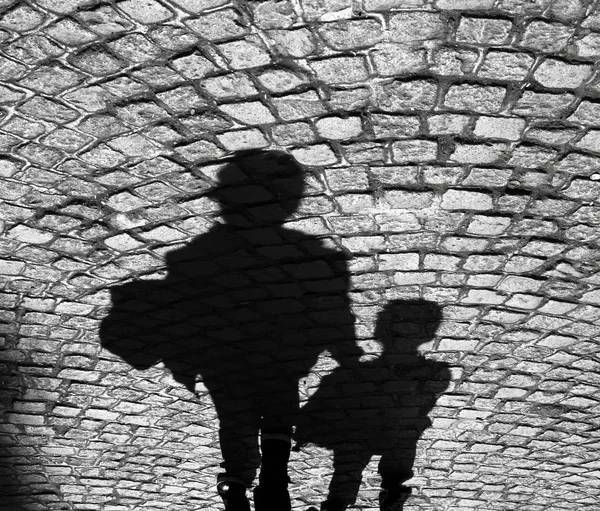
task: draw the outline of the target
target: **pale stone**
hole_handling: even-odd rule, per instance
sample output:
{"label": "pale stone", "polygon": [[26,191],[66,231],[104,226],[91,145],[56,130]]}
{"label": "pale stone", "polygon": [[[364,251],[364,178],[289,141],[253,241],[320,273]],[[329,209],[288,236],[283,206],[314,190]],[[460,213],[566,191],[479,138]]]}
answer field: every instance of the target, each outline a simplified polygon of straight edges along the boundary
{"label": "pale stone", "polygon": [[475,136],[485,138],[496,138],[514,141],[519,140],[522,132],[525,126],[525,120],[518,118],[507,118],[499,117],[481,116],[476,123],[474,131]]}
{"label": "pale stone", "polygon": [[552,59],[548,59],[541,64],[534,73],[534,78],[542,85],[549,88],[562,88],[573,89],[578,87],[584,83],[592,74],[592,66],[588,65],[574,65],[561,61]]}
{"label": "pale stone", "polygon": [[234,151],[265,147],[269,145],[269,144],[260,130],[256,129],[252,129],[250,130],[234,131],[218,135],[217,138],[226,149]]}
{"label": "pale stone", "polygon": [[293,157],[301,164],[312,166],[326,165],[336,163],[338,159],[329,146],[325,144],[316,144],[318,145],[308,146],[296,149],[292,151]]}
{"label": "pale stone", "polygon": [[351,117],[347,118],[337,117],[328,117],[318,120],[315,124],[318,132],[322,137],[334,140],[342,140],[356,137],[362,133],[362,125],[360,117]]}

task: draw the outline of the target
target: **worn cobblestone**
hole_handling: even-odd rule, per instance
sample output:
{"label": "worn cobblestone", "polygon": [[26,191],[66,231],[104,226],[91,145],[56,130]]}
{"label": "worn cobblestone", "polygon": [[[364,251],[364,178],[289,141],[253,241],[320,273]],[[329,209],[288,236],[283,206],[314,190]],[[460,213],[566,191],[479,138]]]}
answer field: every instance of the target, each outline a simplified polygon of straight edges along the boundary
{"label": "worn cobblestone", "polygon": [[[302,203],[285,227],[306,232],[349,257],[352,305],[360,347],[375,361],[380,351],[374,332],[378,312],[388,300],[432,300],[442,308],[443,318],[435,338],[422,349],[424,357],[450,365],[452,383],[429,414],[432,424],[419,441],[407,511],[473,509],[540,511],[593,510],[597,504],[597,341],[600,317],[599,277],[600,115],[597,61],[600,55],[600,11],[596,0],[316,0],[229,2],[225,0],[129,0],[99,3],[86,0],[0,1],[0,334],[3,408],[0,504],[8,509],[105,510],[216,508],[221,505],[213,487],[219,468],[218,420],[206,387],[198,381],[194,397],[161,365],[138,371],[99,345],[98,328],[111,306],[109,289],[128,280],[164,280],[168,254],[211,229],[219,219],[219,204],[208,196],[224,160],[237,151],[271,149],[287,151],[310,175]],[[330,451],[310,445],[291,455],[293,509],[324,500],[333,469]],[[380,482],[375,458],[366,468],[355,509],[376,509]],[[299,388],[304,403],[333,369],[332,359],[318,364]],[[278,250],[273,234],[257,228],[246,236],[258,250]],[[372,404],[387,402],[398,387],[391,380]],[[326,319],[326,309],[305,313],[315,324]],[[266,200],[252,215],[273,214]]]}

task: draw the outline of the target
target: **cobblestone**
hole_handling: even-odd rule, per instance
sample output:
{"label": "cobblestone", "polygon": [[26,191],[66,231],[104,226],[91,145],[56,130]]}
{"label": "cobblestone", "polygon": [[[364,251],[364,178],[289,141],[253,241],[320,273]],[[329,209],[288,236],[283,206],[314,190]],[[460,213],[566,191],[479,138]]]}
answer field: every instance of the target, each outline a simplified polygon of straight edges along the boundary
{"label": "cobblestone", "polygon": [[289,145],[301,145],[302,143],[313,142],[315,141],[315,135],[314,131],[309,124],[301,122],[295,123],[275,125],[272,128],[271,135],[276,143],[282,146]]}
{"label": "cobblestone", "polygon": [[295,30],[271,30],[267,32],[268,37],[276,43],[280,52],[289,57],[300,58],[306,57],[312,54],[316,50],[316,45],[313,37],[310,31],[304,28],[300,28]]}
{"label": "cobblestone", "polygon": [[421,162],[432,161],[436,159],[438,150],[436,142],[424,140],[413,140],[411,141],[400,141],[392,143],[392,153],[394,161],[398,163],[415,162]]}
{"label": "cobblestone", "polygon": [[391,39],[397,42],[412,41],[424,39],[434,39],[441,38],[446,30],[446,26],[441,16],[435,13],[419,12],[405,12],[392,15],[390,19],[390,25]]}
{"label": "cobblestone", "polygon": [[478,55],[475,51],[442,47],[434,52],[434,66],[430,69],[437,74],[444,76],[463,76],[473,72],[478,59]]}
{"label": "cobblestone", "polygon": [[315,124],[317,131],[322,137],[335,140],[342,140],[356,137],[362,133],[362,125],[359,117],[349,117],[347,118],[331,117],[319,119]]}
{"label": "cobblestone", "polygon": [[145,0],[141,3],[137,3],[132,0],[128,0],[119,4],[118,8],[126,13],[128,16],[141,23],[147,24],[156,23],[170,19],[172,16],[172,12],[153,0]]}
{"label": "cobblestone", "polygon": [[337,162],[337,158],[329,146],[325,144],[318,144],[292,150],[292,154],[298,161],[300,163],[304,165],[314,166],[331,164]]}
{"label": "cobblestone", "polygon": [[[163,363],[137,370],[99,344],[100,321],[113,310],[110,290],[129,281],[157,285],[169,278],[168,256],[219,225],[220,208],[211,193],[223,165],[238,151],[283,150],[305,168],[307,181],[300,205],[285,226],[318,238],[297,248],[322,263],[323,246],[347,258],[353,288],[349,294],[359,344],[373,364],[382,351],[376,325],[379,312],[389,300],[432,300],[444,314],[435,336],[419,348],[422,358],[448,365],[452,380],[429,414],[432,424],[420,437],[406,511],[463,509],[593,510],[597,499],[596,360],[600,297],[597,272],[600,177],[600,84],[595,63],[600,53],[600,14],[594,2],[579,0],[306,0],[233,3],[222,0],[128,0],[98,3],[87,0],[0,1],[0,215],[0,329],[4,447],[2,504],[10,508],[128,511],[220,506],[213,484],[220,467],[218,419],[206,386],[199,381],[192,396]],[[293,508],[317,504],[324,499],[333,469],[331,452],[309,444],[291,455]],[[237,218],[249,249],[291,258],[296,246],[282,246],[272,229],[243,229],[250,216]],[[255,288],[237,287],[250,311],[257,291],[274,295],[305,293],[294,286],[276,286],[277,277],[263,271]],[[375,458],[364,470],[356,509],[376,508],[380,482]],[[300,387],[302,404],[338,371],[331,358],[320,360]],[[300,315],[314,326],[313,338],[326,335],[333,305],[325,301]],[[380,372],[381,394],[369,401],[397,419],[390,398],[412,382],[391,382]],[[253,219],[280,214],[267,197],[250,212]],[[344,287],[316,279],[306,285],[310,292]],[[178,307],[163,313],[185,325]],[[294,301],[272,300],[273,308]],[[302,281],[302,270],[289,268]]]}
{"label": "cobblestone", "polygon": [[251,102],[220,105],[220,110],[235,119],[245,124],[253,125],[268,124],[275,121],[275,119],[265,105],[259,101]]}
{"label": "cobblestone", "polygon": [[456,110],[465,110],[486,113],[497,113],[500,109],[503,100],[505,95],[505,89],[500,87],[472,85],[461,85],[459,86],[451,86],[446,94],[444,104],[449,108]]}
{"label": "cobblestone", "polygon": [[488,210],[492,208],[492,202],[491,197],[486,194],[480,192],[476,192],[455,190],[449,190],[444,196],[441,206],[445,209],[463,209]]}
{"label": "cobblestone", "polygon": [[262,133],[262,132],[256,129],[252,129],[248,130],[243,130],[231,132],[217,136],[218,139],[225,149],[232,151],[238,151],[265,147],[269,145],[269,143]]}
{"label": "cobblestone", "polygon": [[427,68],[426,53],[426,49],[414,46],[393,44],[388,43],[384,45],[380,45],[374,50],[370,54],[374,67],[378,75],[383,76],[397,76],[406,75],[423,71]]}
{"label": "cobblestone", "polygon": [[527,27],[523,34],[521,41],[522,45],[540,52],[557,53],[565,47],[569,39],[573,36],[574,32],[572,28],[556,23],[550,23],[543,21],[532,21]]}
{"label": "cobblestone", "polygon": [[500,45],[508,42],[512,24],[509,20],[482,18],[463,16],[460,21],[456,34],[456,41],[477,44],[485,44]]}
{"label": "cobblestone", "polygon": [[435,83],[419,80],[404,82],[396,81],[382,86],[376,95],[374,101],[376,106],[387,112],[418,110],[428,110],[432,108],[434,104],[436,96],[436,89]]}
{"label": "cobblestone", "polygon": [[232,68],[236,70],[257,67],[271,63],[271,57],[257,39],[251,39],[250,40],[236,41],[228,43],[221,43],[218,47],[230,64]]}
{"label": "cobblestone", "polygon": [[471,119],[467,115],[449,114],[443,114],[439,115],[435,115],[428,117],[428,125],[430,133],[434,135],[456,134],[461,135],[470,123]]}
{"label": "cobblestone", "polygon": [[322,81],[327,84],[342,84],[353,83],[363,81],[368,77],[367,72],[366,65],[363,58],[359,57],[334,57],[323,60],[313,61],[309,64],[314,71],[318,80]]}
{"label": "cobblestone", "polygon": [[517,118],[506,118],[482,116],[476,122],[473,135],[484,138],[495,138],[509,140],[519,140],[525,125],[525,120]]}
{"label": "cobblestone", "polygon": [[297,88],[302,85],[308,82],[305,76],[301,76],[290,71],[279,69],[268,70],[261,74],[259,78],[262,85],[272,92],[281,93],[289,91]]}
{"label": "cobblestone", "polygon": [[487,55],[478,73],[483,78],[488,78],[502,80],[512,80],[519,81],[524,79],[527,75],[533,64],[534,60],[532,56],[525,54],[491,50]]}
{"label": "cobblestone", "polygon": [[324,114],[326,111],[323,103],[315,91],[307,91],[307,92],[296,94],[292,94],[273,99],[273,103],[279,115],[284,121],[288,121],[302,119],[317,115]]}
{"label": "cobblestone", "polygon": [[365,19],[361,20],[347,21],[345,20],[324,24],[319,32],[320,35],[328,45],[337,50],[355,49],[362,47],[370,47],[380,41],[383,37],[383,32],[380,23],[375,19]]}
{"label": "cobblestone", "polygon": [[562,94],[540,93],[532,91],[525,91],[514,107],[513,112],[516,115],[558,119],[563,114],[574,101],[574,97],[569,94]]}
{"label": "cobblestone", "polygon": [[538,67],[534,74],[534,78],[542,85],[549,88],[561,88],[572,89],[579,86],[591,77],[592,70],[590,66],[582,65],[575,65],[555,59],[547,59]]}

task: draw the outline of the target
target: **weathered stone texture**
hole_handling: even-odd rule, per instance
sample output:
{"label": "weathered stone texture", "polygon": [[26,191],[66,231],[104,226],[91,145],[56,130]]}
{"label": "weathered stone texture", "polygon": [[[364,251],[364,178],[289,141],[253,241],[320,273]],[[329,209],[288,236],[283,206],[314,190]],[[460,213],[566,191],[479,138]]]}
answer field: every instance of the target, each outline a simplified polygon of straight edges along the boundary
{"label": "weathered stone texture", "polygon": [[[209,230],[219,218],[219,206],[209,195],[224,160],[239,150],[283,150],[310,174],[304,198],[287,227],[307,232],[350,257],[352,304],[360,347],[374,360],[380,352],[373,332],[377,314],[388,300],[426,299],[439,303],[444,316],[435,339],[422,348],[425,357],[451,365],[452,383],[430,414],[432,424],[419,441],[407,511],[465,509],[543,511],[596,510],[598,487],[598,336],[600,332],[600,100],[600,7],[596,0],[303,0],[228,2],[224,0],[30,0],[0,0],[0,315],[2,438],[0,507],[83,511],[178,510],[219,507],[213,484],[219,469],[218,421],[208,391],[200,381],[193,396],[160,365],[139,372],[99,346],[98,327],[112,306],[109,288],[128,280],[164,279],[166,254]],[[332,469],[331,452],[309,445],[292,454],[291,473],[295,509],[324,499]],[[365,470],[357,507],[376,508],[379,488],[376,459]],[[299,385],[304,402],[333,367],[327,358]],[[271,233],[256,228],[247,241],[265,251],[277,244]],[[394,392],[393,382],[386,382],[382,403]],[[305,313],[314,321],[328,313],[320,310]]]}

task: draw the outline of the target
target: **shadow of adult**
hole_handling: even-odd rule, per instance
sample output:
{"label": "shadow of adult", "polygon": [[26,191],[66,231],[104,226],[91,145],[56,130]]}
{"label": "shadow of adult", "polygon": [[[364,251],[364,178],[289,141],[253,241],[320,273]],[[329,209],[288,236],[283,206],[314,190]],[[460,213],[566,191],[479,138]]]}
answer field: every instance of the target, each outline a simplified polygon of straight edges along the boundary
{"label": "shadow of adult", "polygon": [[218,185],[210,195],[221,204],[222,221],[181,248],[166,254],[167,272],[165,280],[134,282],[111,288],[113,308],[102,323],[100,333],[103,346],[137,369],[145,369],[161,360],[174,378],[193,392],[198,374],[210,393],[220,421],[219,435],[225,472],[219,476],[218,488],[229,509],[248,509],[244,491],[255,477],[259,462],[258,436],[260,431],[262,456],[259,487],[255,491],[256,509],[289,509],[287,466],[293,422],[298,410],[298,380],[306,375],[324,350],[340,361],[360,356],[354,338],[354,319],[349,309],[347,256],[344,252],[326,247],[322,240],[285,226],[284,222],[297,208],[305,188],[305,172],[288,155],[279,152],[243,153],[235,155],[218,174]]}
{"label": "shadow of adult", "polygon": [[440,306],[428,301],[398,301],[388,303],[377,318],[376,337],[382,347],[380,358],[365,362],[347,361],[323,378],[318,389],[302,409],[296,433],[297,449],[304,444],[311,443],[333,450],[334,472],[330,485],[328,499],[320,506],[323,511],[343,511],[356,500],[364,469],[374,455],[381,455],[378,470],[381,480],[380,508],[384,511],[400,511],[411,490],[402,484],[412,477],[417,443],[422,434],[431,424],[428,414],[434,406],[438,395],[449,387],[450,372],[446,364],[427,359],[417,351],[418,346],[432,340],[441,319]]}

